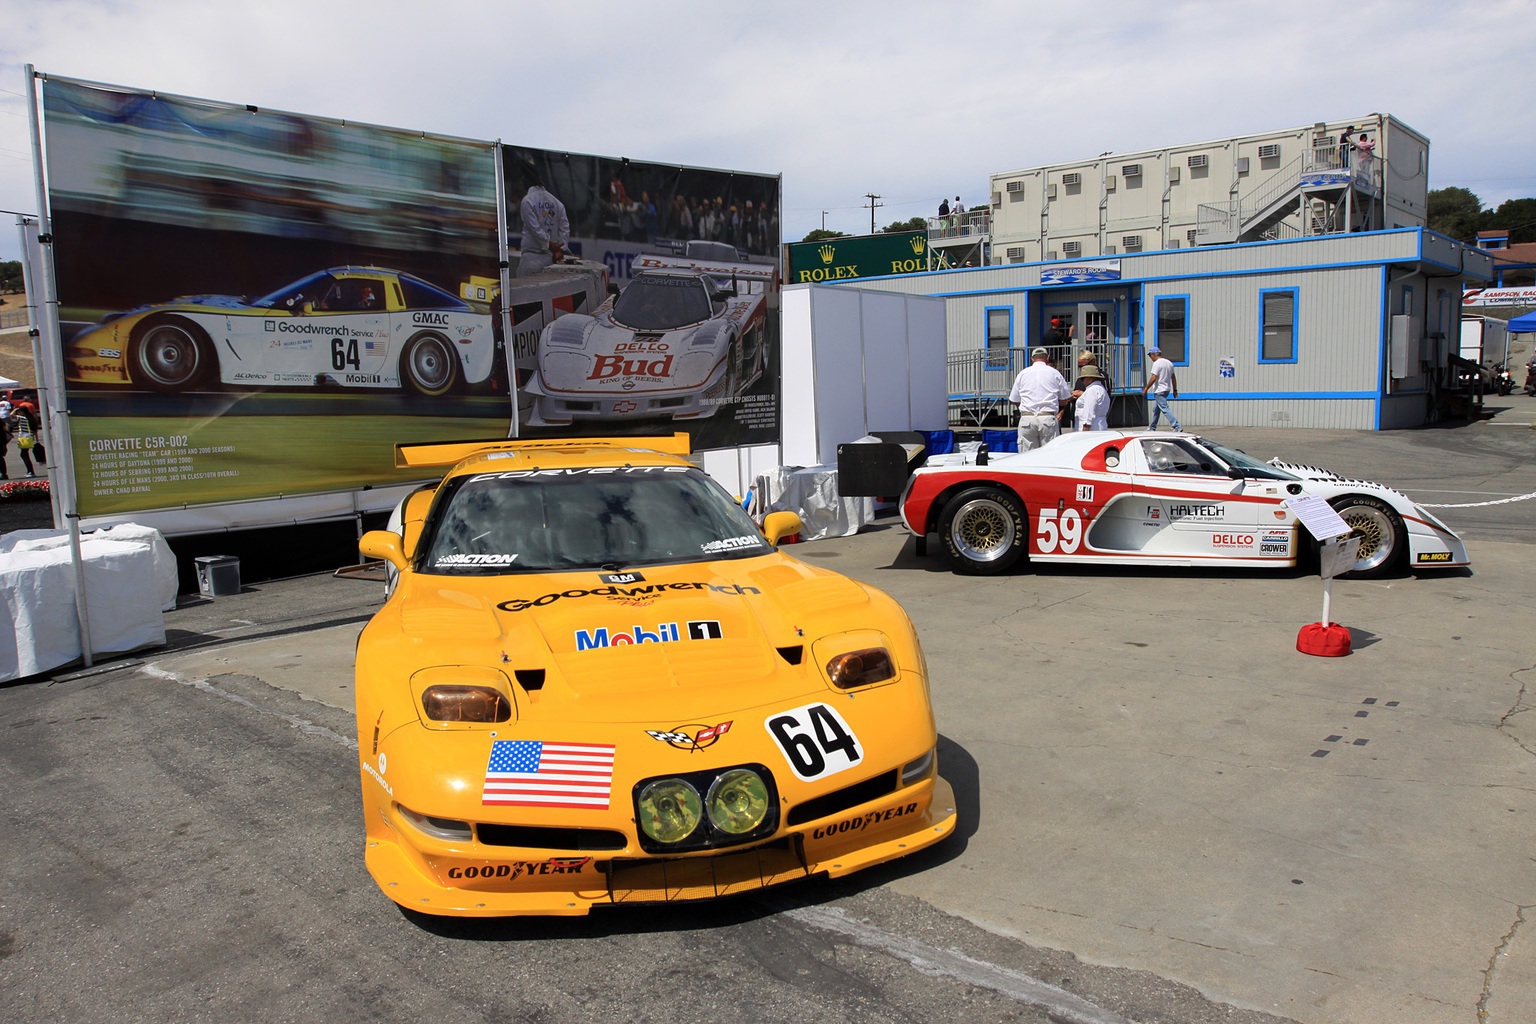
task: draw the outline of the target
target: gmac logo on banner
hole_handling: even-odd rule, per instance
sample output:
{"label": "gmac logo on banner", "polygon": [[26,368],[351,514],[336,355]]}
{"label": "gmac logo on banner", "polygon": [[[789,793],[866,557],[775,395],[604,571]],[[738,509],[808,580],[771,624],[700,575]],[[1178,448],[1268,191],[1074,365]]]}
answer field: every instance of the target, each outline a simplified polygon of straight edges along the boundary
{"label": "gmac logo on banner", "polygon": [[1043,269],[1041,275],[1041,285],[1079,284],[1114,281],[1121,279],[1120,261],[1116,259],[1081,263]]}

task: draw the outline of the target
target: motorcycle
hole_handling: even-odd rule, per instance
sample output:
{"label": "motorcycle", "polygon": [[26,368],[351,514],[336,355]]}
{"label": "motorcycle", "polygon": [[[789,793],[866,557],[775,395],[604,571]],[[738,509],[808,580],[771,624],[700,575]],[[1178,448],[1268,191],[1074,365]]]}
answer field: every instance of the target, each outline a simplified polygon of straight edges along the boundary
{"label": "motorcycle", "polygon": [[1515,378],[1504,363],[1496,363],[1493,369],[1492,384],[1497,396],[1508,396],[1515,390]]}

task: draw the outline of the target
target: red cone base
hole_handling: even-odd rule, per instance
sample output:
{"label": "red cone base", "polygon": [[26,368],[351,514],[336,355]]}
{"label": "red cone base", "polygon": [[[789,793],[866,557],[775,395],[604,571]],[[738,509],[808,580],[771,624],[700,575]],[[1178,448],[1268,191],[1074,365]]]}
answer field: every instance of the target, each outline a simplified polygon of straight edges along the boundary
{"label": "red cone base", "polygon": [[1351,638],[1348,628],[1338,623],[1311,623],[1303,626],[1299,631],[1296,644],[1297,650],[1305,654],[1323,657],[1341,657],[1351,654]]}

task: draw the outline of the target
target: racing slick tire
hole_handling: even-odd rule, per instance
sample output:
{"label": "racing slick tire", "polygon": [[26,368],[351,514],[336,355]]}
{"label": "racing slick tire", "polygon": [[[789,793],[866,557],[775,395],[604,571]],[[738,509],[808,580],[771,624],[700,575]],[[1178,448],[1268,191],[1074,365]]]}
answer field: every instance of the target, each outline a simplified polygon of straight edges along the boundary
{"label": "racing slick tire", "polygon": [[1349,495],[1332,499],[1330,503],[1340,516],[1362,539],[1355,570],[1345,574],[1343,578],[1360,579],[1376,578],[1388,572],[1403,556],[1406,550],[1406,530],[1399,516],[1386,504],[1377,499],[1362,495]]}
{"label": "racing slick tire", "polygon": [[991,575],[1003,573],[1015,565],[1026,553],[1028,522],[1024,507],[1015,495],[996,487],[978,486],[961,491],[946,503],[939,519],[939,531],[956,572],[969,575]]}
{"label": "racing slick tire", "polygon": [[402,350],[400,361],[400,379],[405,388],[423,397],[439,397],[452,391],[459,379],[458,356],[447,338],[434,332],[424,331],[410,338]]}
{"label": "racing slick tire", "polygon": [[130,338],[127,365],[130,378],[136,386],[159,392],[171,393],[197,388],[216,375],[216,358],[210,338],[198,325],[181,317],[161,316],[147,319],[135,328]]}

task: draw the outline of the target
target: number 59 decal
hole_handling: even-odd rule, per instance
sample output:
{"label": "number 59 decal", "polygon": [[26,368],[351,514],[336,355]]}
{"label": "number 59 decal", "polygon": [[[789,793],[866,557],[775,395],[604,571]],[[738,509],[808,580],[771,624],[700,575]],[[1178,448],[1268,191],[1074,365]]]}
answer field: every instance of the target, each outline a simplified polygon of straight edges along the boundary
{"label": "number 59 decal", "polygon": [[864,756],[861,746],[847,724],[835,710],[826,704],[817,703],[777,713],[765,720],[765,726],[780,747],[792,771],[801,781],[811,781],[841,772],[861,762]]}
{"label": "number 59 decal", "polygon": [[1083,534],[1083,524],[1080,513],[1075,508],[1067,508],[1059,512],[1059,526],[1057,509],[1040,509],[1038,515],[1038,534],[1037,539],[1040,553],[1044,554],[1056,551],[1058,546],[1063,553],[1075,552],[1081,542]]}

